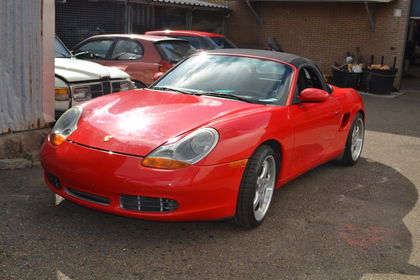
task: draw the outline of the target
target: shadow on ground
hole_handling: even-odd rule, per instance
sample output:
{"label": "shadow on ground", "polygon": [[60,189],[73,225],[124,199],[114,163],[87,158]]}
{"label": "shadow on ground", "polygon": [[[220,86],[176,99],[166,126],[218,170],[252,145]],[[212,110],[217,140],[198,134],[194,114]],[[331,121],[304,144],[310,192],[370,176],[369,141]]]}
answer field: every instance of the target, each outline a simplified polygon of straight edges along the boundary
{"label": "shadow on ground", "polygon": [[383,98],[385,95],[378,94],[375,96],[363,96],[366,112],[366,121],[367,129],[382,132],[409,136],[420,137],[420,112],[419,108],[420,102],[420,66],[416,65],[417,66],[410,66],[410,70],[402,80],[402,87],[399,92],[404,94],[395,98]]}
{"label": "shadow on ground", "polygon": [[63,274],[73,280],[90,279],[358,279],[365,273],[395,273],[420,275],[420,269],[410,265],[408,261],[412,248],[411,236],[402,220],[414,205],[417,199],[417,192],[414,185],[395,170],[379,163],[363,160],[350,169],[331,164],[324,165],[288,184],[276,192],[270,213],[262,226],[251,231],[240,229],[227,222],[195,223],[166,223],[150,222],[114,216],[86,209],[66,201],[54,207],[51,195],[42,181],[40,168],[0,172],[0,206],[0,279],[65,279]]}

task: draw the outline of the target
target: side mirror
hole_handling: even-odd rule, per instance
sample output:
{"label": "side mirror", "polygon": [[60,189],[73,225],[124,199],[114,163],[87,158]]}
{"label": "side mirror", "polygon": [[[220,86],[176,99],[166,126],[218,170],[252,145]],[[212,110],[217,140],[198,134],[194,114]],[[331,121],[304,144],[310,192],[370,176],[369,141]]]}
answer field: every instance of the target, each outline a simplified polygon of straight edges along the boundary
{"label": "side mirror", "polygon": [[309,88],[305,89],[300,93],[299,98],[302,102],[322,102],[328,99],[329,95],[328,92],[325,91],[320,89],[314,88]]}
{"label": "side mirror", "polygon": [[158,72],[153,75],[153,80],[155,81],[159,79],[160,77],[164,75],[164,72]]}

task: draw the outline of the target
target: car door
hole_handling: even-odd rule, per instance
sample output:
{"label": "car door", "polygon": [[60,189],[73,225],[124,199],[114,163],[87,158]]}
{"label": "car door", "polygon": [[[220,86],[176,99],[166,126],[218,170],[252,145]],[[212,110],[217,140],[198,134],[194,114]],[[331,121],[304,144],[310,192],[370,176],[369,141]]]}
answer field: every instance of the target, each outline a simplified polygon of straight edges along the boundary
{"label": "car door", "polygon": [[88,60],[102,65],[107,66],[107,57],[110,50],[115,40],[111,38],[96,38],[94,39],[83,42],[81,45],[76,46],[76,48],[72,51],[76,58],[81,59]]}
{"label": "car door", "polygon": [[291,106],[291,117],[294,128],[294,140],[292,173],[297,174],[309,169],[327,160],[336,152],[337,148],[336,140],[340,126],[341,118],[341,105],[335,98],[330,95],[328,99],[323,102],[299,102],[298,96],[305,88],[317,88],[327,90],[326,85],[321,78],[319,72],[314,68],[310,66],[304,66],[299,70],[295,95],[294,102]]}

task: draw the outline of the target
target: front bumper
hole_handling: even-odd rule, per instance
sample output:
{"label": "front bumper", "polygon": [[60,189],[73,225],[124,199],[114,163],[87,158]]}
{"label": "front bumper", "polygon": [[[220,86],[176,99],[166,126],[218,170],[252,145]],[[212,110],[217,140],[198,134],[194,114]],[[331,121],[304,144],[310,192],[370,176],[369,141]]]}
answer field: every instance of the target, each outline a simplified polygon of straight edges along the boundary
{"label": "front bumper", "polygon": [[[109,213],[143,219],[165,221],[210,220],[214,220],[234,216],[238,191],[245,166],[231,168],[228,163],[209,166],[192,166],[175,170],[166,170],[147,168],[141,165],[142,158],[128,155],[123,155],[82,146],[74,143],[65,142],[56,148],[46,140],[41,151],[41,159],[45,174],[45,180],[50,189],[65,198],[81,205]],[[173,200],[177,203],[176,210],[165,212],[157,212],[129,210],[122,207],[121,198],[125,196],[139,196],[149,198],[159,198]],[[89,199],[89,195],[105,199],[110,203],[99,203],[93,199]],[[56,187],[51,179],[51,174],[59,180],[60,189]],[[83,195],[73,195],[80,193]]]}

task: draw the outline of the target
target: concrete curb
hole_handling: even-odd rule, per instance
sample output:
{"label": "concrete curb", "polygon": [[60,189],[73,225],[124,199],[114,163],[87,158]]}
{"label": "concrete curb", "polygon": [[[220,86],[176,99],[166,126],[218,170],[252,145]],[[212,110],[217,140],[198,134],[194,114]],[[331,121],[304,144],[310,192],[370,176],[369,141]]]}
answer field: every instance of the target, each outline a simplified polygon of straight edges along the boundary
{"label": "concrete curb", "polygon": [[16,158],[18,159],[0,159],[0,170],[9,169],[19,169],[29,167],[33,166],[32,165],[32,161],[26,159],[20,158]]}
{"label": "concrete curb", "polygon": [[39,165],[39,155],[40,149],[44,140],[50,131],[50,128],[45,128],[41,129],[19,132],[0,135],[0,169],[16,169],[29,167]]}
{"label": "concrete curb", "polygon": [[381,98],[391,99],[394,98],[404,95],[406,92],[407,91],[393,92],[389,93],[391,94],[374,94],[366,92],[360,91],[358,91],[359,94],[365,96],[371,96]]}

